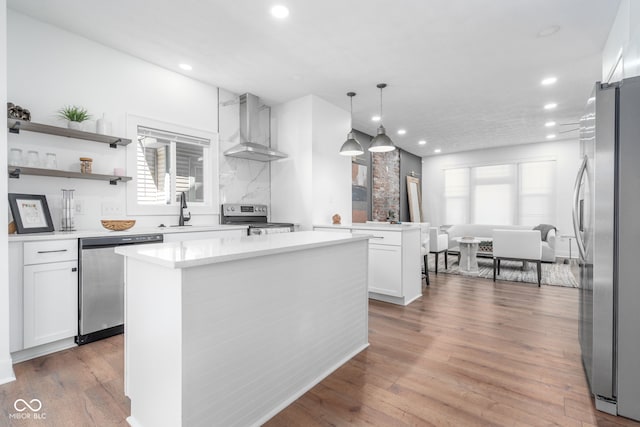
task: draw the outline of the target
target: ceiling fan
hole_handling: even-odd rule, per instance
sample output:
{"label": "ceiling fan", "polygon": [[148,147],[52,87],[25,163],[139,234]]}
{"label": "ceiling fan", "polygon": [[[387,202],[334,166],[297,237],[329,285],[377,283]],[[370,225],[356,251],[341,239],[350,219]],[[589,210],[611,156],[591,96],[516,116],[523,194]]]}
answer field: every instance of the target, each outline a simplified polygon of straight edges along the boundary
{"label": "ceiling fan", "polygon": [[[562,134],[580,130],[580,127],[576,127],[576,128],[560,131],[558,133]],[[579,121],[574,123],[561,123],[560,126],[571,126],[580,125]]]}

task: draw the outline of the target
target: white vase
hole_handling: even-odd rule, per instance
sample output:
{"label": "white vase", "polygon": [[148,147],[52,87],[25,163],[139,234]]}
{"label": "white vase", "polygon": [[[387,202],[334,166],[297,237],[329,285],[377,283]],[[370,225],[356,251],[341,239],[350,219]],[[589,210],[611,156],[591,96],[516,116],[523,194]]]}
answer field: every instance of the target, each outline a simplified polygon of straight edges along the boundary
{"label": "white vase", "polygon": [[72,121],[68,121],[68,128],[76,130],[81,130],[82,126],[81,122]]}

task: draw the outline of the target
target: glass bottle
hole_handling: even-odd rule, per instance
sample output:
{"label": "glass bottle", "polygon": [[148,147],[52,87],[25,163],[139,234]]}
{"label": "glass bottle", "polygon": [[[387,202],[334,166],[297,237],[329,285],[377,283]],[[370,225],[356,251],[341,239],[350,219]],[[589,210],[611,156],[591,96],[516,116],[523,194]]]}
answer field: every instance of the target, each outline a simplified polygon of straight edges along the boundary
{"label": "glass bottle", "polygon": [[10,166],[17,166],[22,165],[23,161],[23,154],[21,149],[15,148],[11,148],[10,153],[9,162]]}
{"label": "glass bottle", "polygon": [[46,162],[45,167],[49,169],[57,169],[57,165],[56,154],[54,153],[46,153]]}
{"label": "glass bottle", "polygon": [[39,152],[35,150],[30,150],[28,151],[27,162],[27,166],[36,168],[40,167],[40,165]]}
{"label": "glass bottle", "polygon": [[61,231],[71,231],[75,230],[74,225],[74,215],[75,211],[74,194],[75,190],[71,189],[62,189],[62,206],[61,227]]}
{"label": "glass bottle", "polygon": [[92,158],[85,157],[81,157],[80,159],[81,165],[81,173],[85,174],[89,174],[92,173]]}

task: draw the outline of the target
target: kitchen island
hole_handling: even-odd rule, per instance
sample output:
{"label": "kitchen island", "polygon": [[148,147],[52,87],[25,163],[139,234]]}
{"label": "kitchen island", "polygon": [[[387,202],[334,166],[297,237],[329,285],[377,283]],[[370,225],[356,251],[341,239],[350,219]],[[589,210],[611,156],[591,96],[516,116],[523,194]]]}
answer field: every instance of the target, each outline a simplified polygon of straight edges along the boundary
{"label": "kitchen island", "polygon": [[368,346],[368,309],[367,294],[368,236],[320,232],[300,232],[227,239],[199,240],[115,248],[116,252],[126,257],[125,392],[131,399],[130,425],[137,427],[162,426],[249,426],[262,424],[351,358]]}

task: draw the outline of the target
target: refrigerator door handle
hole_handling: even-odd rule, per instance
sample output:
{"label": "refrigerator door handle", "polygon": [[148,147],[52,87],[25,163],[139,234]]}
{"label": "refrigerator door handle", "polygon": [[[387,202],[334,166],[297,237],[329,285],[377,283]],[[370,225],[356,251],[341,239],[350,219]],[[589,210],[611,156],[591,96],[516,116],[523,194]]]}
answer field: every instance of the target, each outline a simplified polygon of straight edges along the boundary
{"label": "refrigerator door handle", "polygon": [[572,210],[574,232],[576,237],[576,242],[582,262],[586,260],[586,252],[580,228],[580,192],[582,185],[584,175],[587,167],[588,157],[585,155],[582,163],[579,169],[574,187],[573,202],[573,212]]}

